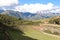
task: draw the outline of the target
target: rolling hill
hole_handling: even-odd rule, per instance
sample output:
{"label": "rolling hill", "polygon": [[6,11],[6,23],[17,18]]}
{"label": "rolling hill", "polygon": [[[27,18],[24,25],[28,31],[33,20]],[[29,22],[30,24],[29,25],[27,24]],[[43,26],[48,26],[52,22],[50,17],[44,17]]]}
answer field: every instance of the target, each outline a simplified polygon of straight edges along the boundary
{"label": "rolling hill", "polygon": [[[0,14],[0,40],[49,40],[47,39],[52,40],[60,40],[60,38],[58,37],[51,36],[46,34],[42,33],[42,31],[37,30],[33,27],[41,27],[39,26],[42,24],[40,24],[40,21],[36,21],[35,22],[26,20],[21,19],[16,17],[8,16],[10,15]],[[40,25],[38,25],[36,25],[37,24],[36,22],[38,22],[39,22]],[[44,22],[46,21],[44,20],[43,20]],[[35,24],[34,26],[33,24],[34,24]],[[52,25],[51,24],[51,26],[52,26]],[[43,26],[42,25],[42,27],[43,27]],[[45,26],[44,25],[44,27],[45,27]]]}

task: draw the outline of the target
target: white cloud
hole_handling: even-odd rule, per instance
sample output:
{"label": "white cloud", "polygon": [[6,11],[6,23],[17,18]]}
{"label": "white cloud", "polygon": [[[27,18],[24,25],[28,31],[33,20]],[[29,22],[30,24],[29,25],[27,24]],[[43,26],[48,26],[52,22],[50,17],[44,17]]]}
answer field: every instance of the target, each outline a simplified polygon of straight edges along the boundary
{"label": "white cloud", "polygon": [[16,8],[14,8],[18,11],[23,12],[29,12],[34,13],[41,10],[48,10],[53,8],[54,6],[55,5],[51,3],[45,4],[41,4],[37,3],[35,4],[27,4],[16,6]]}
{"label": "white cloud", "polygon": [[0,0],[0,7],[5,6],[9,6],[14,5],[19,3],[18,0]]}

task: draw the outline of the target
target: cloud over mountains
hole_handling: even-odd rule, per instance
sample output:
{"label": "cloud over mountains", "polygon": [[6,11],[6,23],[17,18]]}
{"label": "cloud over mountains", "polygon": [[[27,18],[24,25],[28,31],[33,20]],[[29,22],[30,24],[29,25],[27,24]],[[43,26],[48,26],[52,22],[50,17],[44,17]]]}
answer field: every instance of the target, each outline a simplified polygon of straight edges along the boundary
{"label": "cloud over mountains", "polygon": [[55,5],[51,3],[45,4],[41,4],[37,3],[35,4],[27,4],[16,6],[16,10],[24,12],[30,12],[34,13],[41,10],[48,10],[53,8],[54,6]]}
{"label": "cloud over mountains", "polygon": [[38,3],[32,4],[30,4],[18,5],[19,4],[19,0],[0,0],[0,9],[3,8],[1,9],[8,10],[8,9],[11,10],[11,9],[16,10],[22,12],[27,12],[36,13],[37,11],[44,10],[48,10],[52,9],[56,7],[53,3],[43,4]]}

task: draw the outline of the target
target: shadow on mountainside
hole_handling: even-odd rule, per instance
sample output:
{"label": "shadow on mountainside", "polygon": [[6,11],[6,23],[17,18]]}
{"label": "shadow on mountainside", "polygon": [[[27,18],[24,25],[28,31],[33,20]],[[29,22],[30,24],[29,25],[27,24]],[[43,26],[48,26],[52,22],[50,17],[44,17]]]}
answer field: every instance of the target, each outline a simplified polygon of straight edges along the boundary
{"label": "shadow on mountainside", "polygon": [[11,28],[13,27],[9,27],[5,25],[4,26],[1,22],[0,25],[0,40],[36,40],[38,39],[31,38],[27,36],[22,35],[25,34],[21,31],[17,29]]}

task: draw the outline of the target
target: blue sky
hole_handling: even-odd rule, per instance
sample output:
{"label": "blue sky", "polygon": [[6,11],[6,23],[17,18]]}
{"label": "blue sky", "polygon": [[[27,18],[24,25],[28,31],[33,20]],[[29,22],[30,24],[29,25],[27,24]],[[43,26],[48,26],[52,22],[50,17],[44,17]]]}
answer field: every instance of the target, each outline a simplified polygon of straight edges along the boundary
{"label": "blue sky", "polygon": [[33,4],[38,3],[42,4],[53,3],[55,5],[60,6],[60,0],[19,0],[21,5],[26,4]]}

